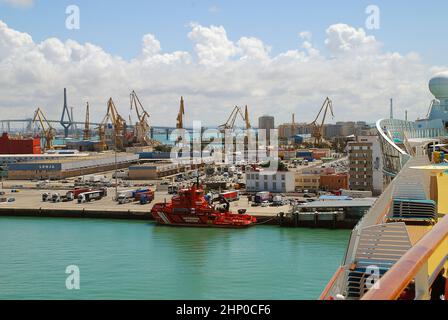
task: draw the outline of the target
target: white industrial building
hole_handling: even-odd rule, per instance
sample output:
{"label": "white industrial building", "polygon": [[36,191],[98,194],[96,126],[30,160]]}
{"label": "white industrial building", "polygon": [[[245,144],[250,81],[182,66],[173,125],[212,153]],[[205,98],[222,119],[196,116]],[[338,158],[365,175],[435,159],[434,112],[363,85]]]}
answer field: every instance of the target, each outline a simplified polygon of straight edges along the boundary
{"label": "white industrial building", "polygon": [[295,176],[294,172],[286,171],[278,171],[274,174],[266,172],[261,169],[257,169],[250,171],[246,172],[246,190],[249,192],[257,192],[268,191],[274,193],[287,193],[295,191]]}

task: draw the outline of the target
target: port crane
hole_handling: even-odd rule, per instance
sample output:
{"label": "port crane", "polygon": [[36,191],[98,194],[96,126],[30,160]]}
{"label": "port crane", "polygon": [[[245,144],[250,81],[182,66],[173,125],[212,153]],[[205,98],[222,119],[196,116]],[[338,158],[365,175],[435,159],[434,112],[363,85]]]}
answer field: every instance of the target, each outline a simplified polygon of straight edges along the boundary
{"label": "port crane", "polygon": [[185,114],[184,101],[183,97],[181,97],[179,110],[177,118],[176,127],[178,129],[184,129],[183,118]]}
{"label": "port crane", "polygon": [[106,130],[108,126],[109,120],[112,124],[114,134],[114,138],[115,146],[117,150],[123,150],[124,146],[124,139],[126,136],[126,121],[120,116],[112,99],[113,98],[109,98],[107,105],[107,111],[105,116],[99,126],[98,131],[100,139],[100,149],[104,150],[107,148],[106,139]]}
{"label": "port crane", "polygon": [[[144,108],[142,104],[135,91],[130,94],[131,107],[131,111],[134,108],[137,115],[138,122],[136,124],[134,128],[134,138],[136,141],[136,143],[142,146],[146,146],[152,144],[148,136],[150,129],[149,119],[150,115]],[[131,122],[131,117],[130,120]]]}
{"label": "port crane", "polygon": [[91,136],[90,127],[90,107],[88,102],[87,101],[86,110],[85,123],[83,133],[83,140],[90,140]]}
{"label": "port crane", "polygon": [[246,105],[245,110],[244,114],[239,106],[235,106],[231,113],[226,122],[218,127],[222,132],[226,131],[227,130],[232,130],[235,128],[235,124],[236,120],[238,117],[238,115],[242,118],[245,123],[246,128],[247,130],[251,128],[251,126],[249,118],[248,108]]}
{"label": "port crane", "polygon": [[38,108],[35,112],[35,114],[33,120],[33,124],[37,122],[38,121],[45,140],[45,150],[52,150],[53,148],[53,140],[56,134],[56,131],[49,122],[44,114],[40,108]]}
{"label": "port crane", "polygon": [[252,128],[251,123],[250,125],[250,121],[248,107],[246,104],[245,108],[245,112],[244,119],[246,126],[246,130],[248,130]]}
{"label": "port crane", "polygon": [[[308,125],[311,129],[311,133],[313,138],[314,138],[314,144],[317,146],[321,144],[323,140],[325,122],[329,111],[334,119],[334,115],[332,101],[329,97],[327,97],[324,102],[315,119],[315,120]],[[319,121],[319,118],[322,114],[323,116],[321,121]]]}

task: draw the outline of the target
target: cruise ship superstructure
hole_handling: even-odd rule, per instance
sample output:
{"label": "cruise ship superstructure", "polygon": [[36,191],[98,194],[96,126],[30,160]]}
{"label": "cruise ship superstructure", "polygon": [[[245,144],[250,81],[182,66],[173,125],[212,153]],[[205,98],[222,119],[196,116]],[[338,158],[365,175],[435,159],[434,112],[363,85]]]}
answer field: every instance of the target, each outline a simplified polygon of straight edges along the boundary
{"label": "cruise ship superstructure", "polygon": [[[427,118],[415,122],[393,119],[381,119],[376,124],[382,150],[385,191],[352,232],[346,254],[341,265],[322,293],[320,300],[389,300],[408,299],[425,300],[439,296],[440,284],[447,278],[448,260],[448,181],[448,164],[443,156],[448,149],[446,143],[448,139],[448,72],[438,74],[429,81],[429,88],[434,97]],[[448,285],[440,296],[448,296]]]}

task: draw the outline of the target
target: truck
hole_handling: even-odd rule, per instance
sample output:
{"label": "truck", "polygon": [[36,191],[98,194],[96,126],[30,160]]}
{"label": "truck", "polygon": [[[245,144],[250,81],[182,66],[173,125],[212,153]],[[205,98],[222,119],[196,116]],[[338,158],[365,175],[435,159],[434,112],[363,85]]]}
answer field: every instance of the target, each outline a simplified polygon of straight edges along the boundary
{"label": "truck", "polygon": [[42,202],[46,202],[50,200],[51,198],[51,194],[47,192],[45,193],[43,193],[42,196]]}
{"label": "truck", "polygon": [[56,203],[56,202],[60,202],[62,201],[61,196],[59,193],[53,193],[51,196],[51,202]]}
{"label": "truck", "polygon": [[278,195],[277,195],[273,197],[273,205],[276,206],[283,206],[284,204],[284,200],[282,196]]}
{"label": "truck", "polygon": [[179,189],[179,187],[174,185],[170,185],[172,186],[168,186],[168,194],[177,194]]}
{"label": "truck", "polygon": [[124,179],[128,178],[128,172],[127,172],[124,170],[120,170],[118,171],[113,173],[112,178],[115,179]]}
{"label": "truck", "polygon": [[[151,202],[154,198],[154,193],[151,189],[147,188],[143,188],[141,189],[124,191],[119,193],[117,199],[118,204],[123,204],[131,202],[136,201],[144,202],[146,203]],[[145,199],[142,201],[142,197],[143,198]]]}
{"label": "truck", "polygon": [[118,194],[116,200],[119,204],[124,204],[132,201],[132,198],[133,200],[135,190],[128,190],[126,191],[122,191],[119,193]]}
{"label": "truck", "polygon": [[143,188],[135,191],[134,196],[134,200],[136,201],[140,201],[140,203],[142,203],[142,199],[145,199],[146,203],[148,203],[154,200],[154,191],[153,191],[149,188]]}
{"label": "truck", "polygon": [[107,189],[103,189],[99,190],[91,191],[79,194],[77,198],[78,202],[79,203],[83,203],[100,200],[104,197],[107,196]]}
{"label": "truck", "polygon": [[240,197],[239,196],[239,191],[235,190],[233,190],[231,191],[225,192],[220,194],[221,197],[225,198],[228,202],[238,201]]}
{"label": "truck", "polygon": [[135,194],[135,201],[139,201],[141,205],[144,205],[152,202],[153,201],[155,196],[154,191],[153,191],[149,188],[145,190],[141,190]]}
{"label": "truck", "polygon": [[67,192],[65,196],[66,196],[67,201],[72,201],[75,199],[77,199],[80,194],[92,191],[94,191],[93,189],[89,188],[78,187],[74,189]]}
{"label": "truck", "polygon": [[258,192],[255,196],[255,203],[261,204],[262,203],[265,201],[269,201],[271,198],[271,193],[267,191],[262,191],[264,192]]}

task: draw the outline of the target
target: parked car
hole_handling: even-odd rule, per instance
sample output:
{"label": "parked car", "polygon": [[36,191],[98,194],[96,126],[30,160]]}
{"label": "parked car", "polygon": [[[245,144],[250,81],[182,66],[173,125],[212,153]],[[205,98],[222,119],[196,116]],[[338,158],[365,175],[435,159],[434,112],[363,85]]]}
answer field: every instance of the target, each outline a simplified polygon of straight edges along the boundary
{"label": "parked car", "polygon": [[49,193],[43,193],[42,196],[42,201],[45,202],[49,201],[51,198],[51,194]]}
{"label": "parked car", "polygon": [[61,195],[59,193],[55,193],[51,195],[51,201],[54,203],[61,202]]}
{"label": "parked car", "polygon": [[270,205],[269,201],[264,201],[261,203],[261,207],[269,207],[269,203]]}

